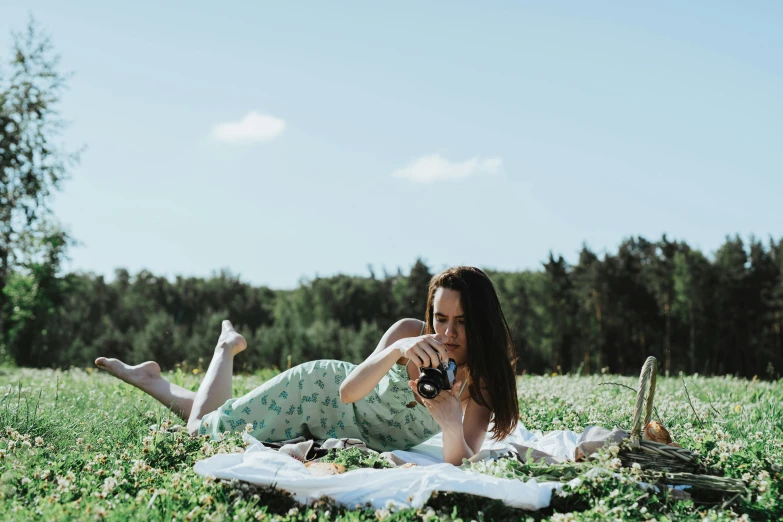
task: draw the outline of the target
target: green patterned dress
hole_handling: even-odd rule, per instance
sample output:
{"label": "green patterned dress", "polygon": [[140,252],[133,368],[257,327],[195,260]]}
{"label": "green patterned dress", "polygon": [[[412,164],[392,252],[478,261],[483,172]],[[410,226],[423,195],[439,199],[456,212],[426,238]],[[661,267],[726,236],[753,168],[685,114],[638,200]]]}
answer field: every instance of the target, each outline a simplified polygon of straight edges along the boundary
{"label": "green patterned dress", "polygon": [[318,360],[294,367],[274,377],[243,397],[230,399],[219,409],[204,416],[201,421],[200,433],[218,437],[222,431],[241,431],[251,424],[250,434],[260,441],[273,442],[291,439],[308,433],[317,439],[352,437],[363,440],[369,447],[378,451],[388,451],[396,449],[408,449],[432,437],[440,428],[425,407],[417,402],[408,384],[409,377],[405,365],[395,364],[368,395],[354,403],[344,405],[339,396],[340,385],[357,365],[335,360]]}

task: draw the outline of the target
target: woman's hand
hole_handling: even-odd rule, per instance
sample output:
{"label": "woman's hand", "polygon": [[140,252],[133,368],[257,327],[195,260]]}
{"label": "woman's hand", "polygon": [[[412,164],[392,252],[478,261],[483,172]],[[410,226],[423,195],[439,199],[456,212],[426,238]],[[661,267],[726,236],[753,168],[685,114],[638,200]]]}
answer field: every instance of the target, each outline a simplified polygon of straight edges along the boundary
{"label": "woman's hand", "polygon": [[448,358],[448,353],[445,346],[441,341],[441,336],[438,334],[428,334],[421,336],[401,339],[395,343],[396,347],[402,356],[412,361],[418,367],[435,367],[439,366],[441,361],[446,361]]}
{"label": "woman's hand", "polygon": [[418,397],[441,428],[444,433],[448,432],[453,429],[459,429],[460,433],[462,429],[462,406],[459,397],[459,393],[461,386],[461,381],[456,381],[450,390],[441,390],[439,394],[433,399],[427,399],[420,396],[417,388],[419,380],[409,380],[409,385],[412,389],[417,398]]}

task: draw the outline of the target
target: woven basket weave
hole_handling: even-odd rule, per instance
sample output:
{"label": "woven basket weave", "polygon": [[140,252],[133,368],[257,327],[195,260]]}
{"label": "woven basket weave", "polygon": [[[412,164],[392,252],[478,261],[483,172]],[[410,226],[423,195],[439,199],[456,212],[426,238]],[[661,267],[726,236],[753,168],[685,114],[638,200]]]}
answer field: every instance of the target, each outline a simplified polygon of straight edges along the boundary
{"label": "woven basket weave", "polygon": [[[629,467],[637,463],[644,469],[657,471],[695,473],[704,469],[700,461],[697,454],[686,449],[643,439],[642,434],[643,429],[651,420],[655,393],[657,370],[657,359],[651,356],[645,361],[641,372],[630,436],[622,445],[618,455],[623,465]],[[644,420],[642,424],[642,413],[645,409]]]}

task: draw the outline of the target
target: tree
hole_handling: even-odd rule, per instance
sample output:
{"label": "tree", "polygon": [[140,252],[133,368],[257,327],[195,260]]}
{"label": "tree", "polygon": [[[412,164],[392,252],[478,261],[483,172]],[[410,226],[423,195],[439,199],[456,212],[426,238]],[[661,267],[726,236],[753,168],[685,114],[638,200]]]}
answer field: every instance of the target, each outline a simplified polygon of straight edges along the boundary
{"label": "tree", "polygon": [[647,265],[645,270],[647,286],[657,302],[660,310],[664,317],[663,368],[667,376],[671,371],[672,337],[671,310],[674,298],[674,276],[675,266],[674,259],[681,246],[676,242],[670,242],[665,234],[657,245],[650,244],[646,256]]}
{"label": "tree", "polygon": [[[50,207],[50,196],[67,176],[68,169],[78,158],[77,154],[67,152],[53,141],[65,125],[56,108],[68,77],[58,70],[59,59],[54,53],[49,39],[40,33],[35,22],[31,20],[25,32],[13,34],[12,56],[7,71],[0,69],[0,335],[3,346],[7,342],[8,300],[7,284],[12,270],[28,268],[37,262],[47,260],[58,263],[69,241],[69,237],[55,226]],[[37,246],[51,244],[53,240],[57,243],[54,256],[34,249]],[[60,266],[56,265],[43,272],[57,271]]]}
{"label": "tree", "polygon": [[408,278],[399,277],[392,287],[392,292],[398,308],[397,314],[400,318],[404,317],[417,318],[423,319],[426,311],[427,294],[429,282],[433,275],[428,266],[420,259],[418,259],[411,268]]}
{"label": "tree", "polygon": [[577,312],[577,321],[581,329],[581,340],[583,355],[583,369],[584,373],[590,374],[594,366],[598,363],[595,350],[600,354],[603,335],[602,305],[603,285],[600,275],[601,262],[598,257],[584,244],[579,256],[579,263],[573,268],[572,277],[575,289]]}
{"label": "tree", "polygon": [[575,300],[568,265],[560,255],[556,260],[550,251],[548,262],[544,264],[545,274],[546,309],[550,318],[549,325],[550,329],[549,338],[551,345],[551,361],[552,369],[565,372],[571,368],[573,351],[572,347],[574,339],[578,336],[573,333],[573,328],[578,306]]}
{"label": "tree", "polygon": [[687,372],[692,373],[701,370],[697,366],[698,354],[702,355],[701,360],[706,362],[708,355],[705,350],[699,350],[698,346],[706,347],[706,318],[711,300],[710,293],[710,283],[711,267],[709,262],[699,250],[684,250],[676,253],[674,257],[674,299],[672,307],[672,314],[688,326],[687,345]]}

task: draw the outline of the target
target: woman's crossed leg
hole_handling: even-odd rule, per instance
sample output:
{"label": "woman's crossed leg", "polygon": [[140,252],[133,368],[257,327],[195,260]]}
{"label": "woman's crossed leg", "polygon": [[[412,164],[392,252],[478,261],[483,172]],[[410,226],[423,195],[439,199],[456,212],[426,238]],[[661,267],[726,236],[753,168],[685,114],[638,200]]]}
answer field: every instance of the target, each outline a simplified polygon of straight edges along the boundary
{"label": "woman's crossed leg", "polygon": [[116,377],[140,389],[171,409],[176,414],[187,421],[188,431],[192,434],[197,434],[202,416],[215,410],[232,397],[233,358],[238,353],[245,349],[247,344],[244,338],[236,332],[228,320],[222,322],[222,330],[213,357],[197,392],[193,392],[170,382],[162,377],[159,365],[151,360],[135,366],[131,366],[117,359],[100,357],[95,360],[96,366],[107,371]]}

